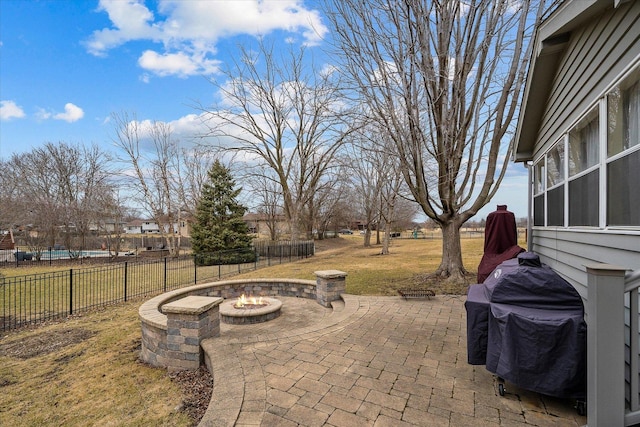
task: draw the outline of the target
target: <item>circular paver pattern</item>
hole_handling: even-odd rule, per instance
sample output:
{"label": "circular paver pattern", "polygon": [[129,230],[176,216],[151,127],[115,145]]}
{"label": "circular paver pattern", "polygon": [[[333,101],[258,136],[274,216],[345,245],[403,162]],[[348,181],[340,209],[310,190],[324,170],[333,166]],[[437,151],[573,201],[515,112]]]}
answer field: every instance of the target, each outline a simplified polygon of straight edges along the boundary
{"label": "circular paver pattern", "polygon": [[578,416],[570,401],[545,397],[520,389],[508,388],[509,393],[503,397],[498,394],[496,379],[483,367],[469,365],[466,360],[466,315],[463,296],[438,296],[429,300],[404,300],[399,297],[379,297],[343,295],[344,302],[336,303],[333,310],[324,308],[314,301],[301,298],[283,298],[282,316],[269,322],[253,325],[221,325],[221,336],[205,340],[203,347],[211,363],[214,385],[211,402],[200,426],[479,426],[548,425],[583,426],[587,418]]}

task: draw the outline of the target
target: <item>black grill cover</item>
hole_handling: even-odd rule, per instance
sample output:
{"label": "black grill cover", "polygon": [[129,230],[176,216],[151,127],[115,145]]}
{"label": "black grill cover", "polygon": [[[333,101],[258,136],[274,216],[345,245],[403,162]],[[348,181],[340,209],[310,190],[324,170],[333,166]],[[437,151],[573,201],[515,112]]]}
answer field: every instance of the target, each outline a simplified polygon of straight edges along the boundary
{"label": "black grill cover", "polygon": [[548,266],[541,264],[536,254],[526,252],[499,265],[483,284],[471,285],[465,304],[467,312],[467,335],[468,363],[476,365],[485,364],[488,370],[502,378],[525,389],[556,397],[584,398],[586,387],[586,326],[582,299],[575,289]]}

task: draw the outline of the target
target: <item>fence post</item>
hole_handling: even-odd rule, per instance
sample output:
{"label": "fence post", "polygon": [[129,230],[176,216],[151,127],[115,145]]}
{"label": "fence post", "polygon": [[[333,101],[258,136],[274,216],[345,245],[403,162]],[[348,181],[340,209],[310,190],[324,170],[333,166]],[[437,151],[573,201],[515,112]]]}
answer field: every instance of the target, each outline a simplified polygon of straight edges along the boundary
{"label": "fence post", "polygon": [[197,268],[196,255],[193,255],[192,260],[193,258],[194,270],[194,284],[197,284]]}
{"label": "fence post", "polygon": [[124,300],[126,303],[127,299],[127,295],[128,269],[128,261],[125,261],[124,264]]}
{"label": "fence post", "polygon": [[73,313],[73,269],[70,269],[69,274],[69,283],[70,287],[69,288],[69,314],[72,315]]}
{"label": "fence post", "polygon": [[168,291],[167,290],[167,257],[164,257],[164,262],[163,260],[164,268],[163,276],[164,288],[164,292]]}
{"label": "fence post", "polygon": [[625,357],[624,318],[625,268],[606,264],[597,263],[586,265],[588,290],[587,311],[587,422],[590,427],[606,426],[611,427],[624,426],[625,406]]}

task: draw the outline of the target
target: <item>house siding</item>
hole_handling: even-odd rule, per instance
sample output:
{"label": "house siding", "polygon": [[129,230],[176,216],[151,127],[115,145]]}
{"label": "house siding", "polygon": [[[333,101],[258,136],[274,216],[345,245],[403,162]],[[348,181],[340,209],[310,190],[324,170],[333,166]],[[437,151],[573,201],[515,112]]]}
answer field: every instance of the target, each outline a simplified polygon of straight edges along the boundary
{"label": "house siding", "polygon": [[630,268],[634,270],[640,269],[640,230],[632,233],[626,230],[580,230],[560,228],[541,228],[534,230],[532,238],[532,250],[540,255],[542,261],[549,265],[574,286],[583,297],[587,299],[587,277],[584,265],[594,263],[605,263]]}
{"label": "house siding", "polygon": [[542,120],[542,126],[538,134],[533,158],[539,157],[541,152],[545,152],[583,115],[589,111],[617,77],[626,70],[629,65],[638,59],[640,52],[640,35],[636,28],[640,27],[640,2],[635,1],[620,5],[618,8],[608,10],[597,19],[579,30],[574,30],[566,48],[567,54],[561,59]]}
{"label": "house siding", "polygon": [[[558,67],[537,137],[533,155],[534,162],[547,152],[582,116],[592,109],[623,73],[640,61],[640,1],[633,1],[609,9],[578,29],[573,30]],[[584,265],[595,262],[612,264],[635,270],[640,269],[640,228],[636,227],[621,229],[566,227],[533,227],[531,239],[531,250],[540,254],[542,260],[573,284],[583,297],[587,299],[587,277]]]}

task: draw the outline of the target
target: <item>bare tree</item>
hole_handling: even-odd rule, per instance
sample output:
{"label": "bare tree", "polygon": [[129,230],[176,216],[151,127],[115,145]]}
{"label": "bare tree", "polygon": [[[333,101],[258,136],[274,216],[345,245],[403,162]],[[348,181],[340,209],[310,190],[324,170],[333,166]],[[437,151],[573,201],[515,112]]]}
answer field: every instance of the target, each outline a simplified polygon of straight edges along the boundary
{"label": "bare tree", "polygon": [[279,234],[279,226],[283,210],[282,206],[281,187],[277,179],[272,176],[272,171],[266,168],[261,168],[245,177],[248,184],[250,192],[255,203],[255,208],[259,216],[259,220],[264,221],[269,233],[269,237],[271,241],[277,241]]}
{"label": "bare tree", "polygon": [[388,255],[392,228],[398,217],[398,207],[401,189],[403,185],[402,176],[395,172],[398,168],[398,161],[394,156],[390,156],[388,150],[384,150],[379,152],[381,160],[380,169],[386,172],[381,181],[382,184],[380,188],[379,198],[380,208],[379,207],[380,222],[384,228],[384,234],[382,242],[382,255]]}
{"label": "bare tree", "polygon": [[307,227],[307,237],[312,239],[315,235],[319,239],[323,239],[325,234],[331,224],[335,225],[337,230],[338,225],[344,227],[347,216],[345,210],[344,197],[347,193],[345,186],[345,181],[336,174],[325,178],[315,191],[305,209],[304,214]]}
{"label": "bare tree", "polygon": [[461,280],[465,274],[460,245],[460,227],[492,199],[503,179],[510,156],[516,113],[529,58],[528,45],[532,28],[540,19],[544,4],[534,5],[533,0],[471,0],[464,2],[457,0],[372,0],[365,3],[360,0],[331,0],[328,12],[336,31],[335,38],[343,59],[342,69],[351,79],[353,87],[357,88],[371,118],[379,123],[394,145],[401,172],[413,197],[420,205],[425,214],[440,226],[443,232],[443,256],[436,274]]}
{"label": "bare tree", "polygon": [[379,230],[380,220],[380,197],[386,174],[390,172],[384,163],[384,151],[379,148],[378,139],[381,134],[375,129],[375,125],[369,124],[358,132],[352,133],[346,152],[346,159],[345,163],[350,172],[350,177],[359,202],[359,211],[361,212],[364,229],[364,247],[371,247],[372,228]]}
{"label": "bare tree", "polygon": [[211,136],[216,136],[225,141],[231,141],[224,148],[236,151],[240,157],[270,169],[279,186],[285,215],[290,225],[291,240],[298,238],[302,218],[301,214],[311,201],[328,169],[334,166],[333,161],[344,140],[344,111],[336,111],[340,105],[336,80],[337,73],[329,71],[318,71],[306,57],[304,49],[288,52],[288,56],[277,56],[272,49],[261,43],[256,51],[243,48],[240,60],[226,72],[227,81],[221,82],[212,82],[219,90],[222,100],[219,106],[204,110]]}
{"label": "bare tree", "polygon": [[159,231],[171,254],[177,254],[180,242],[176,234],[179,230],[180,208],[175,186],[176,178],[175,162],[179,152],[177,142],[172,139],[170,126],[163,122],[149,122],[141,123],[135,117],[123,112],[118,114],[112,114],[115,134],[111,141],[125,153],[125,157],[121,159],[131,167],[128,173],[134,179],[127,186],[134,199],[158,225]]}
{"label": "bare tree", "polygon": [[175,180],[175,187],[180,205],[180,211],[185,213],[190,218],[194,218],[197,204],[201,197],[201,192],[204,184],[208,179],[208,172],[211,168],[218,157],[210,147],[199,145],[196,146],[180,148],[179,157],[176,161]]}
{"label": "bare tree", "polygon": [[96,145],[82,146],[60,142],[56,144],[48,143],[23,155],[14,155],[9,163],[12,169],[11,173],[16,179],[14,190],[14,200],[18,209],[14,221],[20,218],[31,250],[36,253],[36,258],[48,246],[54,246],[57,238],[61,238],[64,245],[72,255],[77,255],[77,250],[88,247],[86,239],[104,217],[100,202],[103,192],[113,189],[112,174],[109,165],[109,156]]}

